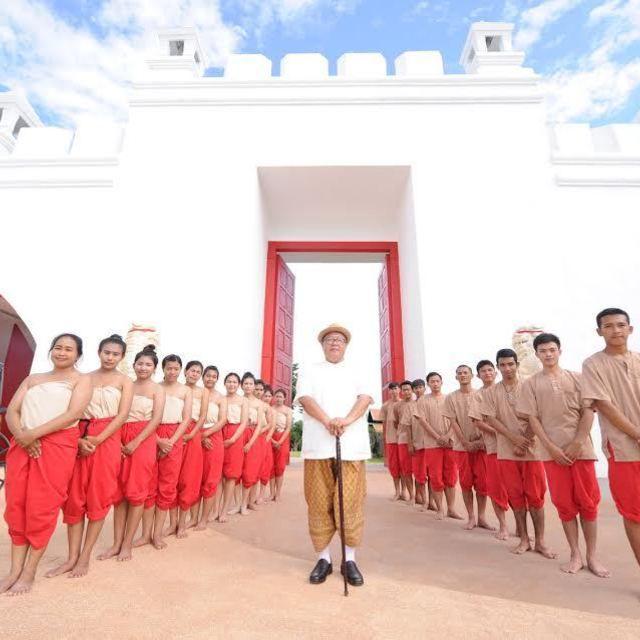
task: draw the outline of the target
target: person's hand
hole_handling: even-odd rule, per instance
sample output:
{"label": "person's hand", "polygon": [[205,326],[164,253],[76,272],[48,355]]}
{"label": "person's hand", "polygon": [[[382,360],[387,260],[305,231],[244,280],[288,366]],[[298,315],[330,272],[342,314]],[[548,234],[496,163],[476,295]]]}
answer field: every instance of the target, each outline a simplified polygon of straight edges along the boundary
{"label": "person's hand", "polygon": [[232,445],[234,441],[231,439],[227,439],[223,441],[223,444],[224,448],[228,448]]}
{"label": "person's hand", "polygon": [[245,454],[249,452],[253,446],[252,443],[248,442],[244,445],[243,450]]}
{"label": "person's hand", "polygon": [[526,448],[518,447],[514,447],[514,454],[518,457],[524,457],[526,454],[527,450]]}
{"label": "person's hand", "polygon": [[345,428],[349,425],[348,421],[343,418],[332,418],[329,423],[329,430],[332,435],[339,437],[343,435]]}
{"label": "person's hand", "polygon": [[26,429],[21,429],[14,437],[17,444],[24,449],[28,449],[37,439],[32,430]]}
{"label": "person's hand", "polygon": [[440,446],[438,447],[444,448],[448,447],[449,441],[446,437],[442,436],[440,436],[436,439],[436,443]]}
{"label": "person's hand", "polygon": [[94,449],[100,445],[101,444],[101,440],[96,436],[85,436],[83,439],[87,441],[89,443],[94,447]]}
{"label": "person's hand", "polygon": [[96,446],[92,443],[86,438],[80,438],[78,441],[78,447],[79,453],[81,457],[86,457],[91,455],[96,451]]}
{"label": "person's hand", "polygon": [[483,440],[481,439],[477,439],[472,441],[473,452],[474,451],[484,451],[485,449],[485,445]]}
{"label": "person's hand", "polygon": [[574,459],[565,452],[567,451],[553,444],[549,449],[549,453],[554,461],[559,464],[565,466],[569,466],[573,464]]}
{"label": "person's hand", "polygon": [[211,437],[206,437],[202,439],[202,445],[204,449],[210,450],[213,448],[213,444],[210,438]]}
{"label": "person's hand", "polygon": [[583,446],[583,441],[574,439],[568,445],[564,447],[563,453],[571,462],[575,461],[582,452]]}
{"label": "person's hand", "polygon": [[276,441],[273,441],[273,446],[277,449],[279,449],[281,445],[280,442]]}
{"label": "person's hand", "polygon": [[128,456],[132,455],[139,446],[139,442],[134,439],[129,442],[121,447],[121,452],[122,450],[123,455]]}
{"label": "person's hand", "polygon": [[526,437],[518,434],[511,434],[510,440],[513,445],[514,449],[528,449],[531,443]]}
{"label": "person's hand", "polygon": [[186,443],[192,439],[195,435],[196,434],[192,431],[193,432],[188,432],[183,435],[183,442]]}
{"label": "person's hand", "polygon": [[40,457],[41,453],[41,445],[40,440],[35,440],[30,446],[26,448],[26,451],[31,458],[36,459]]}
{"label": "person's hand", "polygon": [[172,442],[168,439],[164,438],[157,438],[157,446],[161,454],[167,455],[171,450],[173,446]]}

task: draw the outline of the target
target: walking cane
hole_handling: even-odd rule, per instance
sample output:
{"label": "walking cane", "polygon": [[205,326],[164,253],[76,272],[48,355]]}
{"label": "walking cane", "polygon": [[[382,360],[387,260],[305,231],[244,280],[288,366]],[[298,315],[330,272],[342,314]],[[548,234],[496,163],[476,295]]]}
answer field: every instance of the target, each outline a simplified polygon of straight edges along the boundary
{"label": "walking cane", "polygon": [[345,530],[344,529],[344,509],[343,486],[343,480],[341,460],[341,449],[340,436],[336,436],[336,461],[337,471],[336,471],[338,486],[338,495],[339,509],[342,562],[341,566],[344,580],[344,596],[348,596],[348,585],[346,567]]}

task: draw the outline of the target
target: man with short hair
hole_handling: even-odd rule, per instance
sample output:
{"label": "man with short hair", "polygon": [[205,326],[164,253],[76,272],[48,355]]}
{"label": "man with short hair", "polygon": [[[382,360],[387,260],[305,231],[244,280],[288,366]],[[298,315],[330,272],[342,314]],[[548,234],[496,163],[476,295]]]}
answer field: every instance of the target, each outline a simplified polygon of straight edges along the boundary
{"label": "man with short hair", "polygon": [[[487,522],[485,517],[487,493],[486,474],[486,458],[484,448],[480,433],[469,416],[470,405],[475,392],[471,385],[472,371],[468,365],[459,365],[456,369],[456,378],[459,384],[459,389],[447,396],[444,407],[444,415],[449,418],[455,436],[454,445],[458,465],[460,485],[468,517],[465,529],[471,530],[478,526],[486,529],[493,530],[492,526]],[[478,516],[476,521],[474,507],[474,488],[478,510]]]}
{"label": "man with short hair", "polygon": [[483,393],[494,385],[496,374],[495,367],[491,361],[486,359],[478,362],[476,366],[476,373],[483,384],[482,388],[475,393],[471,400],[469,414],[475,426],[480,430],[486,453],[487,491],[492,503],[495,514],[500,526],[494,536],[499,540],[508,540],[509,534],[506,519],[506,512],[509,508],[507,492],[498,469],[497,452],[497,439],[495,430],[486,423],[482,414]]}
{"label": "man with short hair", "polygon": [[383,432],[385,451],[385,460],[394,484],[395,494],[392,500],[406,500],[406,495],[403,494],[400,476],[400,469],[398,455],[398,437],[396,425],[394,418],[394,407],[400,398],[400,385],[396,382],[390,382],[388,385],[389,397],[387,401],[382,404],[380,415],[383,426]]}
{"label": "man with short hair", "polygon": [[520,543],[511,551],[516,554],[522,554],[532,549],[527,528],[527,511],[531,516],[534,526],[535,538],[534,550],[546,558],[552,559],[558,556],[546,546],[544,538],[544,501],[546,490],[546,482],[543,464],[540,460],[539,447],[526,419],[516,414],[516,405],[522,389],[522,385],[518,378],[518,362],[516,353],[511,349],[502,349],[497,352],[496,361],[502,378],[500,382],[485,390],[483,397],[482,411],[485,421],[497,432],[497,453],[499,470],[509,497],[509,503],[513,510]]}
{"label": "man with short hair", "polygon": [[426,389],[424,380],[417,379],[412,382],[412,389],[415,396],[411,421],[411,429],[409,435],[409,447],[411,452],[412,462],[412,472],[414,481],[415,503],[422,505],[423,511],[427,508],[425,487],[427,474],[425,458],[424,439],[424,430],[421,424],[416,420],[416,413],[422,413],[422,406]]}
{"label": "man with short hair", "polygon": [[345,565],[340,569],[352,586],[360,586],[365,582],[355,562],[355,550],[361,543],[364,524],[364,500],[366,492],[365,461],[371,457],[370,441],[365,413],[372,402],[371,394],[362,386],[363,376],[354,370],[345,360],[345,354],[351,335],[347,328],[333,324],[320,331],[318,338],[324,353],[324,360],[309,367],[300,367],[297,385],[298,401],[303,408],[302,455],[304,462],[304,491],[308,509],[309,534],[319,558],[309,578],[312,584],[321,584],[332,571],[330,543],[336,531],[340,531],[340,518],[336,458],[336,437],[340,437],[341,442],[344,507],[344,542],[346,546]]}
{"label": "man with short hair", "polygon": [[608,471],[611,493],[617,508],[623,518],[626,534],[638,564],[640,564],[640,353],[628,349],[628,340],[633,331],[628,313],[620,308],[607,308],[596,315],[597,333],[605,340],[605,348],[585,360],[583,364],[583,403],[592,404],[598,413],[602,437],[603,449],[608,459]]}
{"label": "man with short hair", "polygon": [[593,408],[583,406],[581,394],[581,375],[562,369],[559,365],[561,346],[559,338],[553,334],[543,333],[535,337],[533,344],[536,355],[543,365],[543,370],[526,379],[516,406],[517,413],[526,415],[533,431],[543,445],[542,458],[544,462],[551,498],[561,520],[570,549],[570,558],[568,563],[561,565],[561,571],[574,574],[584,567],[579,545],[579,514],[586,545],[587,565],[590,571],[599,577],[610,577],[610,572],[596,559],[597,519],[600,491],[595,472],[595,452],[590,436],[593,419]]}
{"label": "man with short hair", "polygon": [[400,401],[394,405],[394,418],[397,430],[398,438],[398,454],[402,486],[404,491],[408,492],[408,504],[413,504],[414,498],[411,455],[409,447],[413,408],[413,394],[411,381],[405,379],[400,386]]}

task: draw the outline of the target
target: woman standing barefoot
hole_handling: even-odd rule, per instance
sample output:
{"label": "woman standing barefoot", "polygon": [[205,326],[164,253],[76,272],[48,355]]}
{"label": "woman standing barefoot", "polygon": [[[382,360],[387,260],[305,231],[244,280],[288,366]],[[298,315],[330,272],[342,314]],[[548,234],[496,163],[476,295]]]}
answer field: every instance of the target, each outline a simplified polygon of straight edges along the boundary
{"label": "woman standing barefoot", "polygon": [[[209,366],[204,369],[203,383],[209,394],[209,399],[206,419],[202,432],[203,460],[203,471],[201,487],[202,511],[195,530],[204,530],[209,522],[219,518],[222,493],[220,486],[224,457],[224,450],[222,430],[226,423],[227,407],[227,400],[215,388],[219,373],[215,366]],[[192,510],[192,519],[198,517],[198,504]]]}
{"label": "woman standing barefoot", "polygon": [[224,381],[226,392],[226,413],[225,417],[226,423],[223,429],[223,443],[224,449],[223,469],[224,487],[223,500],[218,519],[220,523],[226,522],[230,504],[235,488],[242,476],[244,452],[244,433],[248,418],[248,400],[237,394],[240,383],[240,379],[237,373],[228,373]]}
{"label": "woman standing barefoot", "polygon": [[289,462],[290,452],[290,434],[292,426],[293,413],[291,409],[284,404],[286,397],[286,392],[282,389],[277,389],[274,395],[275,404],[273,408],[276,415],[276,426],[274,435],[272,439],[273,443],[275,486],[275,492],[274,501],[280,500],[285,470]]}
{"label": "woman standing barefoot", "polygon": [[275,413],[271,405],[273,398],[273,391],[269,385],[265,385],[261,399],[265,404],[267,408],[266,414],[267,424],[261,434],[264,452],[262,465],[260,473],[260,492],[258,497],[254,503],[258,505],[267,502],[265,495],[267,486],[271,483],[269,499],[271,502],[275,494],[274,487],[272,482],[274,477],[274,461],[272,445],[272,437],[276,427],[275,420]]}
{"label": "woman standing barefoot", "polygon": [[[92,551],[104,524],[104,520],[116,496],[121,463],[121,439],[120,428],[128,417],[132,399],[132,380],[115,369],[126,353],[126,345],[121,336],[114,334],[100,342],[98,351],[101,367],[89,375],[92,386],[92,398],[83,416],[88,422],[83,437],[78,441],[79,455],[76,461],[69,489],[69,496],[63,509],[64,521],[68,526],[68,539],[69,543],[68,558],[65,562],[48,572],[45,576],[52,577],[70,571],[70,577],[84,576],[88,572]],[[82,542],[85,525],[85,516],[89,520],[83,547]]]}
{"label": "woman standing barefoot", "polygon": [[[122,460],[114,512],[114,545],[98,556],[98,559],[103,560],[116,556],[119,561],[131,560],[132,554],[133,540],[139,525],[153,475],[156,471],[156,442],[155,433],[163,414],[165,399],[165,393],[162,387],[152,380],[158,361],[154,345],[148,345],[135,356],[133,367],[136,377],[132,390],[133,396],[129,415],[120,432]],[[150,542],[150,535],[148,540],[140,539],[141,544]]]}
{"label": "woman standing barefoot", "polygon": [[30,592],[38,566],[56,526],[59,511],[65,501],[77,454],[79,432],[78,423],[92,395],[90,377],[81,375],[74,366],[82,355],[82,340],[74,334],[62,334],[53,340],[49,352],[53,365],[52,372],[29,375],[22,383],[8,406],[6,420],[13,439],[6,458],[6,503],[5,516],[11,539],[11,568],[7,577],[0,581],[0,593],[7,591],[12,595]]}

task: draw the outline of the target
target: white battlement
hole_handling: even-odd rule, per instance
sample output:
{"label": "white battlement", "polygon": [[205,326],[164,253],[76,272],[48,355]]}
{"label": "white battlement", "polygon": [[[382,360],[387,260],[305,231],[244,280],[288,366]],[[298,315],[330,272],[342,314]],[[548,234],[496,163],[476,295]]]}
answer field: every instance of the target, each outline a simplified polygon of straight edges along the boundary
{"label": "white battlement", "polygon": [[42,126],[42,123],[23,93],[14,91],[0,92],[0,157],[8,155],[13,152],[19,132],[25,128]]}
{"label": "white battlement", "polygon": [[628,156],[640,156],[640,124],[615,124],[597,127],[592,127],[588,124],[569,124],[554,124],[550,129],[551,144],[554,154],[566,157],[578,157],[599,154],[618,154]]}

